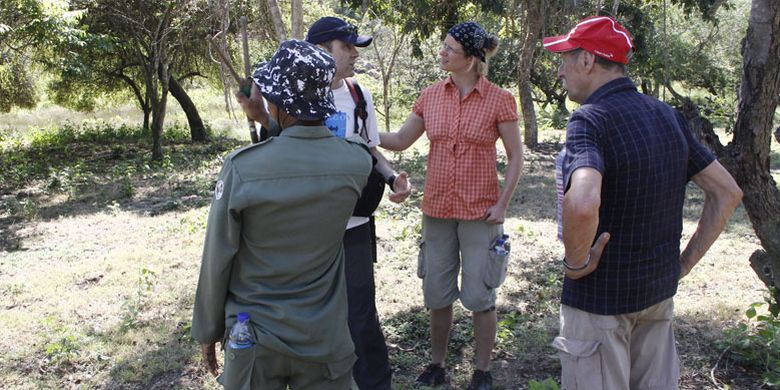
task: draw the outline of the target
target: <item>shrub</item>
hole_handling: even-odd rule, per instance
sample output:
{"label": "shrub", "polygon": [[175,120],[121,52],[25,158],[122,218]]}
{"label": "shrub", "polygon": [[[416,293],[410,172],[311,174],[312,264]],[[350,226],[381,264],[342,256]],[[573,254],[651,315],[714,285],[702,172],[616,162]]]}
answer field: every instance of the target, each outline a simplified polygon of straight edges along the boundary
{"label": "shrub", "polygon": [[548,378],[540,382],[535,380],[529,381],[529,390],[559,390],[558,383],[554,379]]}
{"label": "shrub", "polygon": [[[746,311],[747,323],[742,323],[731,329],[727,330],[725,340],[719,344],[723,350],[730,352],[730,358],[747,368],[760,371],[765,385],[775,388],[780,388],[780,306],[772,300],[771,290],[764,302],[753,303]],[[767,305],[767,314],[759,314],[759,309]]]}

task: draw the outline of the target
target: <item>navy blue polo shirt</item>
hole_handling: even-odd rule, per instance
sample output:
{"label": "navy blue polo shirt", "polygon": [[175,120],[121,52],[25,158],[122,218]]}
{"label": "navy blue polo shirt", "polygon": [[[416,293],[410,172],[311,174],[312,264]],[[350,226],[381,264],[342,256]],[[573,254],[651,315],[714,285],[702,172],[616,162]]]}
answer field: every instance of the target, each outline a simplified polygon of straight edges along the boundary
{"label": "navy blue polo shirt", "polygon": [[597,237],[604,231],[611,235],[598,267],[592,274],[578,280],[564,279],[562,303],[594,314],[613,315],[640,311],[675,295],[680,271],[679,255],[682,226],[682,212],[686,186],[690,178],[712,163],[716,157],[693,137],[683,116],[672,107],[652,97],[639,93],[630,78],[620,78],[606,84],[594,92],[580,108],[573,113],[568,125],[565,149],[559,161],[564,188],[568,188],[572,172],[579,168],[588,167],[598,170],[603,176]]}

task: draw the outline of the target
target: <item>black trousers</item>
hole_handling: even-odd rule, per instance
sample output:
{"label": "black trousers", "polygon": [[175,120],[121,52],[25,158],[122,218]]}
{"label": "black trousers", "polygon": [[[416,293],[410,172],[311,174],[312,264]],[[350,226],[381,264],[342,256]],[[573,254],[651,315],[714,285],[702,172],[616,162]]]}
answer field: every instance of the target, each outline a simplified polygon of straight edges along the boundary
{"label": "black trousers", "polygon": [[388,353],[383,333],[380,326],[375,303],[375,287],[373,266],[376,250],[376,243],[372,218],[370,222],[345,231],[343,242],[345,251],[345,267],[348,301],[348,324],[358,360],[353,367],[353,377],[360,390],[391,390],[391,371],[388,360]]}

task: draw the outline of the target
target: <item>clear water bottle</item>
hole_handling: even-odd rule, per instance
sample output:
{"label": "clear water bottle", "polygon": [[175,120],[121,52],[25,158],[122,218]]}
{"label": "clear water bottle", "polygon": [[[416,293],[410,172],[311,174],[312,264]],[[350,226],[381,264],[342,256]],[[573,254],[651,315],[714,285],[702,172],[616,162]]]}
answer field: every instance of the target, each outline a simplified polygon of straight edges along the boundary
{"label": "clear water bottle", "polygon": [[231,330],[229,335],[228,344],[231,349],[242,349],[250,347],[255,343],[249,319],[249,314],[244,312],[237,313],[237,320]]}

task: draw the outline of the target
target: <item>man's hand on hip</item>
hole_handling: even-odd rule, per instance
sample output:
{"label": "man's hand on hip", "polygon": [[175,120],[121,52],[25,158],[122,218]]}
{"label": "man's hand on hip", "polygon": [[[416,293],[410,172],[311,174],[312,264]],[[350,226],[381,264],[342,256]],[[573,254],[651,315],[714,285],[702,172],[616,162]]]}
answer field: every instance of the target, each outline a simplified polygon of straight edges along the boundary
{"label": "man's hand on hip", "polygon": [[573,270],[565,269],[566,276],[572,279],[579,279],[595,271],[599,264],[601,256],[603,253],[604,249],[610,238],[610,234],[608,232],[604,232],[599,237],[589,251],[589,258],[587,261],[587,267],[581,270]]}

